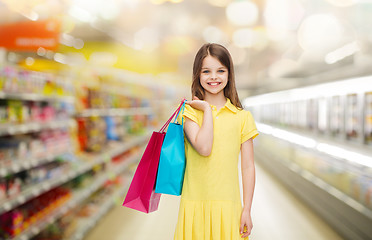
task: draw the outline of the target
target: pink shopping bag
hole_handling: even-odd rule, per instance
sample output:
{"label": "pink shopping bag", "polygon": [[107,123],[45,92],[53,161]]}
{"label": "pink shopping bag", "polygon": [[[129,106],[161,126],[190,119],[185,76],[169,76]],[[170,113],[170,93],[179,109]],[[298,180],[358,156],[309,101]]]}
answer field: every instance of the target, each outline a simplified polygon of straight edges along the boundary
{"label": "pink shopping bag", "polygon": [[156,177],[160,154],[162,144],[164,139],[165,133],[163,132],[153,132],[153,133],[143,155],[140,161],[134,176],[123,204],[123,206],[137,210],[142,212],[149,213],[157,210],[160,199],[161,194],[155,193],[154,189]]}
{"label": "pink shopping bag", "polygon": [[159,132],[153,132],[149,142],[141,159],[139,163],[126,196],[124,201],[123,206],[137,210],[145,213],[149,213],[157,210],[159,203],[161,194],[154,191],[155,187],[156,177],[158,168],[161,149],[165,135],[166,133],[164,131],[171,121],[176,113],[180,110],[181,104],[178,109],[174,112],[170,119],[166,122]]}

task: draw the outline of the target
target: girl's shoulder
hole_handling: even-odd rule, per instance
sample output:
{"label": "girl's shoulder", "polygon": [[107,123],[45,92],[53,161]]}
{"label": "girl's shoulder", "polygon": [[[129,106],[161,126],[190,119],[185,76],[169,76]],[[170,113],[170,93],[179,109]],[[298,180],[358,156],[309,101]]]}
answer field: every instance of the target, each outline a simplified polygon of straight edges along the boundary
{"label": "girl's shoulder", "polygon": [[242,116],[245,116],[251,114],[249,110],[242,108],[237,108],[237,113]]}
{"label": "girl's shoulder", "polygon": [[250,111],[246,109],[238,109],[237,113],[238,117],[244,121],[247,120],[253,120],[253,117]]}

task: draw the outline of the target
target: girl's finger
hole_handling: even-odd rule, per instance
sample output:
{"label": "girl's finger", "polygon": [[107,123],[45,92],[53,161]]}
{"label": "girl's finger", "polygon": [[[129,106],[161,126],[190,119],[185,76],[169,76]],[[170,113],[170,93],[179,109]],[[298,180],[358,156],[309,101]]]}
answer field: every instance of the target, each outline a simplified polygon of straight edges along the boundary
{"label": "girl's finger", "polygon": [[251,231],[250,230],[246,230],[243,235],[244,238],[249,236],[251,233]]}
{"label": "girl's finger", "polygon": [[244,228],[244,224],[241,224],[240,227],[240,234],[243,234]]}
{"label": "girl's finger", "polygon": [[195,97],[194,95],[193,100],[201,100],[196,96]]}

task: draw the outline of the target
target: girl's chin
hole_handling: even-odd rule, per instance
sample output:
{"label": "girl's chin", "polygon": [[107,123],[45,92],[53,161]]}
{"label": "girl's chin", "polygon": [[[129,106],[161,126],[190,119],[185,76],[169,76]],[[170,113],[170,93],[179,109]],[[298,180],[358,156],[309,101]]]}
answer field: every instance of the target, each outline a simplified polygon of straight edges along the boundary
{"label": "girl's chin", "polygon": [[223,94],[223,89],[205,89],[207,93],[214,95],[218,95],[219,94],[222,92]]}

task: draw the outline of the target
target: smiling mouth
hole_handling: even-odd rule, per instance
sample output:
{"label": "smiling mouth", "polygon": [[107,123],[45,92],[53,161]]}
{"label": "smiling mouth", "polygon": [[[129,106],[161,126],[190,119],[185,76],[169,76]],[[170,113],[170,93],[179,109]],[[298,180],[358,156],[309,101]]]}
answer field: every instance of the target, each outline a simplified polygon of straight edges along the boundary
{"label": "smiling mouth", "polygon": [[216,86],[221,84],[221,82],[212,82],[210,83],[206,83],[211,86]]}

